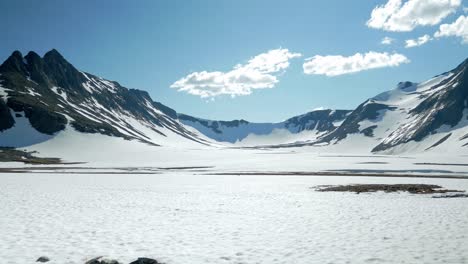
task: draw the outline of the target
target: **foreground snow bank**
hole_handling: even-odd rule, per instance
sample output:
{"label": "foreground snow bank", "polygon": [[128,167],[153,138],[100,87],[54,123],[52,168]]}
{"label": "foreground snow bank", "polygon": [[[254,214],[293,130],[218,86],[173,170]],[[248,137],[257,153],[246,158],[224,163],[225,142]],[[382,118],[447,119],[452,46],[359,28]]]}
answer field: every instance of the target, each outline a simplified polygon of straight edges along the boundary
{"label": "foreground snow bank", "polygon": [[371,183],[420,183],[440,185],[448,189],[468,190],[467,180],[445,179],[369,178],[349,177],[204,176],[179,173],[167,173],[158,175],[7,174],[0,174],[0,202],[2,209],[0,220],[0,259],[5,263],[32,263],[40,256],[49,256],[52,264],[82,263],[97,256],[109,256],[123,263],[128,263],[140,256],[146,256],[168,264],[251,263],[388,263],[465,263],[468,257],[465,247],[468,241],[468,204],[465,199],[434,199],[429,195],[413,195],[405,193],[380,193],[367,194],[314,192],[310,187],[320,185]]}

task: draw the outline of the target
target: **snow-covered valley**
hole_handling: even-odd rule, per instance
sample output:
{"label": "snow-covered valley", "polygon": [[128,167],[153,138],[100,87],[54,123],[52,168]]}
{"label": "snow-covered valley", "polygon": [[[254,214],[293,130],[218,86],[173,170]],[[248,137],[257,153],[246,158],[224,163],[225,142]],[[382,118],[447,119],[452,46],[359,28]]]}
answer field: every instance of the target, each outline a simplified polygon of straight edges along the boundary
{"label": "snow-covered valley", "polygon": [[468,206],[465,195],[448,199],[434,199],[432,194],[390,193],[328,193],[316,191],[313,186],[367,183],[392,184],[433,184],[457,191],[468,191],[468,82],[467,59],[453,70],[420,83],[402,82],[396,88],[370,98],[352,110],[319,109],[275,123],[254,123],[243,120],[215,121],[182,114],[152,99],[147,92],[124,87],[117,83],[78,70],[53,49],[42,58],[32,51],[24,57],[16,51],[0,67],[0,200],[3,210],[0,219],[0,263],[32,263],[41,256],[47,256],[51,263],[82,263],[99,256],[106,256],[125,264],[139,257],[150,257],[167,264],[210,263],[466,263],[468,258],[464,245],[468,244]]}
{"label": "snow-covered valley", "polygon": [[3,210],[0,219],[0,258],[5,264],[32,263],[40,256],[48,256],[53,264],[82,263],[91,258],[104,255],[125,263],[142,256],[151,257],[167,264],[188,263],[443,263],[465,263],[468,259],[465,246],[468,242],[468,203],[463,199],[432,199],[431,195],[389,194],[319,193],[310,188],[319,185],[357,183],[424,183],[439,184],[445,187],[468,190],[467,180],[445,179],[414,179],[343,177],[255,176],[204,176],[186,172],[154,175],[134,174],[0,174],[0,201]]}

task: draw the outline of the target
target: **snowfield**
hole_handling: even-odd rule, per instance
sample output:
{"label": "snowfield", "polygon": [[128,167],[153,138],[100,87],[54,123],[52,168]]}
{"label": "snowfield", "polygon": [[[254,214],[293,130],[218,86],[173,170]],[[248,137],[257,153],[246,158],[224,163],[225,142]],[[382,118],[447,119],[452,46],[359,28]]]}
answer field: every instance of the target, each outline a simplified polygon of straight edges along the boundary
{"label": "snowfield", "polygon": [[[133,172],[142,171],[148,168],[183,167],[207,167],[207,173],[264,172],[364,172],[395,174],[414,174],[454,176],[468,174],[468,165],[467,161],[468,148],[463,152],[452,153],[448,152],[441,156],[438,151],[427,151],[422,153],[409,155],[383,155],[367,153],[361,148],[367,148],[366,144],[355,144],[351,139],[340,144],[323,147],[315,146],[270,149],[254,148],[245,149],[222,146],[207,146],[183,140],[173,141],[173,146],[166,146],[156,147],[133,140],[129,140],[97,134],[83,134],[68,128],[47,141],[25,148],[29,151],[38,151],[37,156],[46,157],[59,157],[68,162],[83,162],[85,163],[71,166],[102,172],[109,171],[103,168],[119,168],[124,169],[133,168]],[[20,163],[5,163],[0,167],[31,167]]]}
{"label": "snowfield", "polygon": [[422,183],[439,184],[447,188],[468,190],[468,181],[453,179],[412,179],[341,177],[251,176],[205,176],[187,172],[155,175],[133,175],[17,174],[0,174],[0,202],[2,209],[0,220],[0,258],[4,264],[33,263],[41,255],[49,256],[51,264],[83,263],[88,259],[103,255],[127,263],[141,256],[151,257],[168,264],[203,263],[446,263],[466,263],[468,259],[468,202],[464,199],[434,199],[429,195],[414,195],[403,193],[385,194],[381,193],[365,194],[316,192],[309,187],[328,184],[365,183]]}

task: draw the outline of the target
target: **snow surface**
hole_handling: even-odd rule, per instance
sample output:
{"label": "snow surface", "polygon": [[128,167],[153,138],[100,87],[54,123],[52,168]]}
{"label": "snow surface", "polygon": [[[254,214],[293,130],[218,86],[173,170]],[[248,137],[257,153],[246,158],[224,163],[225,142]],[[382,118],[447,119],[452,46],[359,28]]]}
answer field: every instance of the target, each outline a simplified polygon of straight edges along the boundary
{"label": "snow surface", "polygon": [[467,180],[439,179],[385,179],[350,177],[203,176],[190,173],[168,173],[159,175],[0,174],[0,203],[2,207],[0,218],[0,258],[4,264],[33,263],[40,256],[49,256],[51,264],[83,263],[88,259],[104,255],[126,263],[143,256],[151,257],[168,264],[199,263],[375,263],[466,263],[468,259],[468,203],[463,199],[432,199],[430,195],[412,195],[403,193],[387,194],[319,193],[309,188],[317,185],[357,183],[417,183],[440,184],[447,188],[468,189]]}
{"label": "snow surface", "polygon": [[235,145],[238,146],[255,146],[274,145],[281,144],[296,143],[314,140],[319,136],[323,134],[315,130],[304,130],[297,133],[292,133],[290,130],[282,128],[284,129],[274,129],[268,134],[264,135],[260,135],[252,133],[240,141],[237,141]]}
{"label": "snow surface", "polygon": [[0,82],[0,98],[5,101],[6,101],[8,95],[7,90],[11,90],[9,89],[8,89],[2,86],[1,80]]}
{"label": "snow surface", "polygon": [[64,102],[68,102],[67,98],[67,94],[66,93],[62,88],[58,87],[52,87],[51,90],[62,98]]}
{"label": "snow surface", "polygon": [[[138,171],[146,167],[210,167],[210,173],[255,171],[264,172],[315,172],[335,170],[344,171],[375,171],[404,174],[451,175],[468,175],[468,164],[466,164],[466,155],[462,153],[456,155],[452,153],[441,156],[439,152],[427,152],[411,155],[382,155],[368,154],[364,152],[366,144],[359,144],[352,140],[346,141],[342,144],[323,147],[315,146],[295,148],[275,149],[262,149],[252,148],[246,149],[217,146],[207,146],[188,141],[182,141],[175,138],[171,145],[158,147],[142,143],[135,140],[125,140],[121,138],[106,136],[99,134],[83,134],[68,128],[64,131],[59,133],[53,139],[25,148],[31,151],[38,151],[38,156],[49,157],[59,157],[68,162],[86,162],[80,167],[99,168],[134,168]],[[448,163],[443,166],[429,163]],[[9,165],[20,168],[24,164]]]}
{"label": "snow surface", "polygon": [[86,82],[82,83],[83,88],[87,90],[89,93],[93,94],[94,92],[98,92],[98,93],[104,90],[107,90],[113,93],[116,93],[117,88],[116,87],[112,82],[104,79],[100,77],[97,79],[90,76],[84,72],[81,72],[82,74],[87,80]]}

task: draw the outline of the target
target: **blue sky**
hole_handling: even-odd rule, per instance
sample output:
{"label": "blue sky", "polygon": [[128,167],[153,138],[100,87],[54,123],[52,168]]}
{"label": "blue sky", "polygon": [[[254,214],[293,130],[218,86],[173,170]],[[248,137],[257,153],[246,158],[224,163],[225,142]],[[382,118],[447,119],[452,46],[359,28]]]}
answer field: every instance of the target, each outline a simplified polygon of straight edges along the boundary
{"label": "blue sky", "polygon": [[[181,112],[205,118],[230,120],[243,118],[252,121],[277,121],[321,107],[345,109],[354,108],[366,99],[386,90],[394,88],[399,81],[421,81],[451,69],[468,57],[466,38],[466,4],[461,0],[416,0],[316,1],[210,0],[190,1],[176,0],[158,1],[154,0],[130,1],[111,0],[91,1],[32,1],[0,1],[0,18],[3,26],[0,43],[0,61],[5,60],[15,49],[25,53],[32,49],[41,55],[54,47],[79,69],[119,82],[126,87],[147,90],[153,98]],[[272,87],[263,89],[247,89],[248,95],[215,94],[203,98],[188,92],[195,89],[180,91],[170,86],[194,72],[199,73],[206,71],[208,75],[216,72],[224,80],[239,63],[239,68],[267,82]],[[341,74],[348,66],[340,68],[340,62],[359,59],[351,56],[359,53],[363,56],[369,52],[384,54],[399,66],[365,70],[362,62],[354,72]],[[286,64],[273,64],[261,69],[250,67],[249,60],[268,51],[288,49],[289,54],[302,54],[285,60]],[[426,36],[417,47],[407,48],[405,40]],[[302,67],[306,58],[316,58],[307,75]],[[234,85],[252,85],[257,79],[242,83],[245,76],[237,76]],[[389,46],[380,43],[385,36],[394,40]],[[181,86],[195,85],[189,81],[184,81]],[[405,56],[398,60],[395,55]],[[332,63],[332,68],[323,65]],[[440,24],[447,24],[442,30]],[[338,58],[329,55],[343,56]]]}

